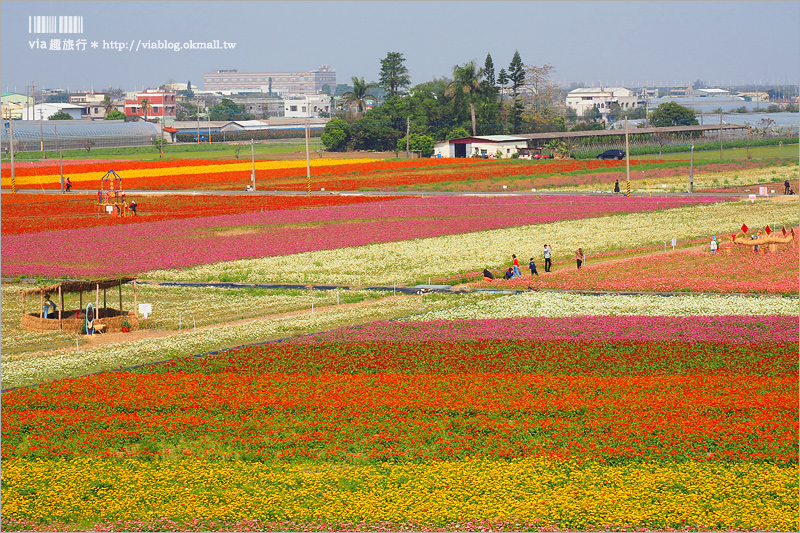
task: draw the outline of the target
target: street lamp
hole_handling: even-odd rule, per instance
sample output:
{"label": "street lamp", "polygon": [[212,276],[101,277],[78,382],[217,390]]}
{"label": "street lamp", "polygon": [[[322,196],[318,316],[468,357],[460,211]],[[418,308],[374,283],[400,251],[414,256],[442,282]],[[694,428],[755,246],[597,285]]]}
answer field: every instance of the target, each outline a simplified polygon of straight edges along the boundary
{"label": "street lamp", "polygon": [[690,164],[689,185],[689,192],[693,194],[693,156],[694,146],[692,143],[690,150]]}

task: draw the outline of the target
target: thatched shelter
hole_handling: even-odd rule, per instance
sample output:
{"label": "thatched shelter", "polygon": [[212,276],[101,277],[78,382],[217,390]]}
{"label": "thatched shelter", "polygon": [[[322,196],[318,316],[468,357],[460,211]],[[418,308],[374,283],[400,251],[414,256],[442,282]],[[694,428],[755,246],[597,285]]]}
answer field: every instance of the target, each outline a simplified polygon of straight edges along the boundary
{"label": "thatched shelter", "polygon": [[[127,321],[131,330],[139,329],[137,302],[136,277],[130,277],[84,280],[66,281],[46,286],[22,290],[22,313],[21,326],[26,329],[37,331],[60,330],[73,333],[81,333],[86,322],[86,310],[84,306],[84,293],[89,293],[86,303],[92,303],[94,329],[103,332],[122,332],[122,324]],[[123,311],[122,285],[133,280],[134,290],[133,311]],[[77,310],[65,310],[64,295],[68,293],[79,293],[79,304]],[[118,287],[119,309],[109,308],[107,304],[107,290]],[[40,305],[38,313],[26,313],[26,297],[37,297]],[[57,295],[57,312],[45,313],[45,301]],[[102,288],[102,308],[99,302]]]}

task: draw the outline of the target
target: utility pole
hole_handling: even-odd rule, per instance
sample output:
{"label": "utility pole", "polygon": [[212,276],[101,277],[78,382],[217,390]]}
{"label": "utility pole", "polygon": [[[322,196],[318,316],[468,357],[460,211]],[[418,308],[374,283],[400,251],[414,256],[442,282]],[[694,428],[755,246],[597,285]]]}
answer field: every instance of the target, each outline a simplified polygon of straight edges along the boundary
{"label": "utility pole", "polygon": [[61,191],[63,194],[63,190],[65,179],[63,173],[63,157],[61,149],[59,147],[60,168],[60,177]]}
{"label": "utility pole", "polygon": [[691,147],[690,164],[689,185],[689,192],[693,194],[693,156],[694,146],[692,143]]}
{"label": "utility pole", "polygon": [[14,150],[13,124],[13,119],[9,118],[9,126],[10,148],[10,153],[11,175],[12,193],[16,193],[15,180]]}
{"label": "utility pole", "polygon": [[306,109],[307,113],[306,122],[306,134],[305,143],[306,149],[307,171],[307,193],[310,197],[310,191],[311,187],[310,180],[310,171],[309,148],[309,138],[310,134],[309,129],[309,109],[308,96],[306,96]]}
{"label": "utility pole", "polygon": [[251,160],[252,166],[251,177],[253,189],[254,192],[256,189],[255,171],[254,154],[254,140],[255,139],[251,138]]}
{"label": "utility pole", "polygon": [[722,161],[723,155],[723,148],[722,127],[723,123],[722,118],[722,113],[720,113],[720,128],[719,132],[720,148],[720,158]]}
{"label": "utility pole", "polygon": [[629,161],[630,161],[629,147],[628,126],[628,120],[626,115],[625,120],[625,126],[626,156],[626,167],[627,189],[627,196],[630,197],[630,165]]}
{"label": "utility pole", "polygon": [[410,141],[409,137],[410,133],[410,117],[407,117],[407,121],[406,142],[406,150],[407,160],[409,157],[409,153]]}

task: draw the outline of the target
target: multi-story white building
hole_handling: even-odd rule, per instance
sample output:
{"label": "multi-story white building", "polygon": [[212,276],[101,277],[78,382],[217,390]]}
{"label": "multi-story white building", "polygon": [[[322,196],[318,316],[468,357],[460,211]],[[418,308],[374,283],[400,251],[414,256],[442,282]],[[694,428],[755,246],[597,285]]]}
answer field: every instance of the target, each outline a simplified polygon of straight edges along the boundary
{"label": "multi-story white building", "polygon": [[332,92],[336,85],[336,71],[327,65],[322,65],[319,69],[305,72],[239,72],[235,69],[229,70],[218,70],[204,75],[204,89],[208,91],[216,91],[233,93],[256,92],[268,93],[271,87],[271,93],[284,98],[295,95],[301,96],[319,94],[326,83]]}
{"label": "multi-story white building", "polygon": [[603,116],[607,114],[611,111],[611,104],[618,104],[621,108],[625,110],[647,105],[642,96],[638,95],[633,91],[629,89],[620,87],[610,87],[602,88],[581,88],[575,89],[569,92],[566,98],[566,105],[570,108],[574,109],[579,116],[583,115],[586,110],[593,107],[597,108]]}
{"label": "multi-story white building", "polygon": [[283,101],[284,107],[284,117],[291,118],[301,118],[310,117],[315,118],[319,117],[321,112],[331,114],[331,97],[326,95],[316,95],[314,96],[307,96],[303,98],[286,99]]}

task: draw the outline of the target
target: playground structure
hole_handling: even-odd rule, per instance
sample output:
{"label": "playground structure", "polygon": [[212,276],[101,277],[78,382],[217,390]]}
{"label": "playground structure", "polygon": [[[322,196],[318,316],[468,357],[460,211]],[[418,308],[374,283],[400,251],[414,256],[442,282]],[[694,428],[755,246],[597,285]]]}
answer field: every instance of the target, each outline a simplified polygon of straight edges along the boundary
{"label": "playground structure", "polygon": [[97,208],[113,216],[126,216],[132,213],[126,200],[121,177],[113,170],[109,170],[101,179],[98,191],[98,197]]}
{"label": "playground structure", "polygon": [[779,244],[785,244],[792,246],[796,240],[796,236],[794,228],[790,228],[788,232],[784,226],[780,233],[774,231],[768,225],[764,231],[765,235],[761,235],[761,230],[756,231],[757,239],[746,234],[748,228],[744,225],[740,232],[730,236],[731,242],[736,245],[751,247],[755,250],[758,245],[758,251],[764,253],[776,251]]}
{"label": "playground structure", "polygon": [[[132,277],[108,278],[82,281],[80,280],[66,281],[46,286],[22,290],[22,309],[21,328],[40,332],[59,330],[70,333],[85,334],[121,332],[125,328],[135,331],[139,328],[137,301],[136,278]],[[134,288],[133,311],[123,311],[122,285],[132,281]],[[111,308],[107,306],[107,289],[118,287],[119,299],[119,309]],[[79,303],[77,309],[66,310],[64,304],[64,294],[79,293]],[[40,310],[33,313],[26,312],[26,296],[39,295]],[[46,301],[57,294],[57,310],[46,310]],[[89,296],[84,307],[83,292],[88,292]],[[95,292],[95,301],[91,301],[91,292]],[[102,288],[102,308],[100,304],[100,294]]]}

